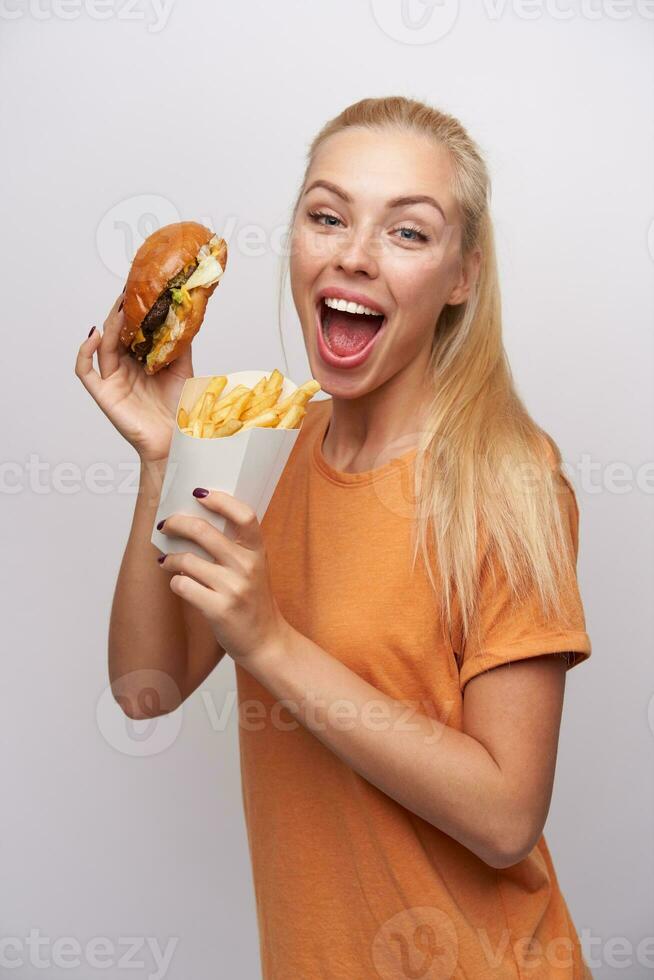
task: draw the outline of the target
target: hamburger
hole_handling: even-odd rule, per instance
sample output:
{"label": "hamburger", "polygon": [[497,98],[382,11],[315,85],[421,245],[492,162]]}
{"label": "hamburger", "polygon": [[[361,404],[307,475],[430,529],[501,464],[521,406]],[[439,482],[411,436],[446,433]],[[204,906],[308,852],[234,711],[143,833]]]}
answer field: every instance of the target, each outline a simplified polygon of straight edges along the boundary
{"label": "hamburger", "polygon": [[227,257],[227,243],[198,222],[184,221],[162,227],[147,238],[136,252],[127,279],[123,299],[124,322],[119,338],[132,356],[143,363],[146,374],[152,375],[172,362],[186,350],[202,324],[207,304],[225,269]]}

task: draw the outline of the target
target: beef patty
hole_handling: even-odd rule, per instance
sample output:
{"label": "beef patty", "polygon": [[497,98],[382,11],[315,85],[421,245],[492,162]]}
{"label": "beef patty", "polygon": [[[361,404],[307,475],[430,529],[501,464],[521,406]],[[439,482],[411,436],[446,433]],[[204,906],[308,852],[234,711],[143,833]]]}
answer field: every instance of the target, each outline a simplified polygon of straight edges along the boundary
{"label": "beef patty", "polygon": [[197,266],[196,261],[188,271],[183,270],[170,280],[165,288],[146,315],[141,324],[141,329],[145,337],[144,341],[137,343],[131,350],[135,357],[143,361],[152,349],[155,331],[163,324],[166,319],[172,299],[171,289],[181,287],[190,277]]}

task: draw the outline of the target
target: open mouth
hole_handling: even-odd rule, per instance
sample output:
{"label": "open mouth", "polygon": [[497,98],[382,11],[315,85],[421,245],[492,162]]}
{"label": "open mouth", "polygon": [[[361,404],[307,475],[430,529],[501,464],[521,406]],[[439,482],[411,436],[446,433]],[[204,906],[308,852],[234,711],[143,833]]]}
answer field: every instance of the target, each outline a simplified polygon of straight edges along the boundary
{"label": "open mouth", "polygon": [[369,345],[385,324],[386,318],[383,314],[357,313],[352,313],[344,309],[337,309],[332,305],[328,305],[324,297],[319,303],[318,313],[320,318],[322,335],[329,350],[337,357],[348,357],[358,354]]}

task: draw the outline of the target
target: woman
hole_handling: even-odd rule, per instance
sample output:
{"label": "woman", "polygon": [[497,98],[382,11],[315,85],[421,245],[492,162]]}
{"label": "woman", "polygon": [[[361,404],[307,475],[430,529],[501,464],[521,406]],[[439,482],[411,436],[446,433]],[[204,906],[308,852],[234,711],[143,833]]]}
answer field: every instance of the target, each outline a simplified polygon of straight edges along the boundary
{"label": "woman", "polygon": [[108,663],[114,692],[128,715],[141,718],[172,710],[198,687],[227,651],[237,664],[243,797],[256,892],[263,973],[266,978],[578,978],[590,976],[542,832],[551,798],[566,671],[592,653],[577,584],[578,509],[555,442],[531,419],[514,389],[502,342],[499,290],[489,206],[489,176],[477,148],[457,120],[419,102],[399,97],[362,100],[332,119],[314,139],[291,221],[290,279],[312,373],[330,398],[312,403],[261,526],[248,506],[225,493],[198,487],[198,500],[233,523],[234,535],[224,537],[205,521],[171,513],[162,530],[199,542],[216,559],[209,563],[189,553],[160,556],[149,540],[181,385],[192,372],[190,354],[150,378],[117,346],[122,314],[117,299],[101,338],[95,330],[79,349],[76,374],[141,457],[141,490],[114,597]]}

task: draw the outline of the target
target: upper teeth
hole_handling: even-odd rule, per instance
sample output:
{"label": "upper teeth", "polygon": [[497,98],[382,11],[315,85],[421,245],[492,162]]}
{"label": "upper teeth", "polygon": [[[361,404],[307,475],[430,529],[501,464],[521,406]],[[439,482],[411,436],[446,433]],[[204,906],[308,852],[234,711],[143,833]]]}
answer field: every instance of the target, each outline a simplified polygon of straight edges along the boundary
{"label": "upper teeth", "polygon": [[380,316],[379,311],[371,309],[363,305],[337,298],[325,297],[325,302],[328,307],[350,313],[373,315]]}

